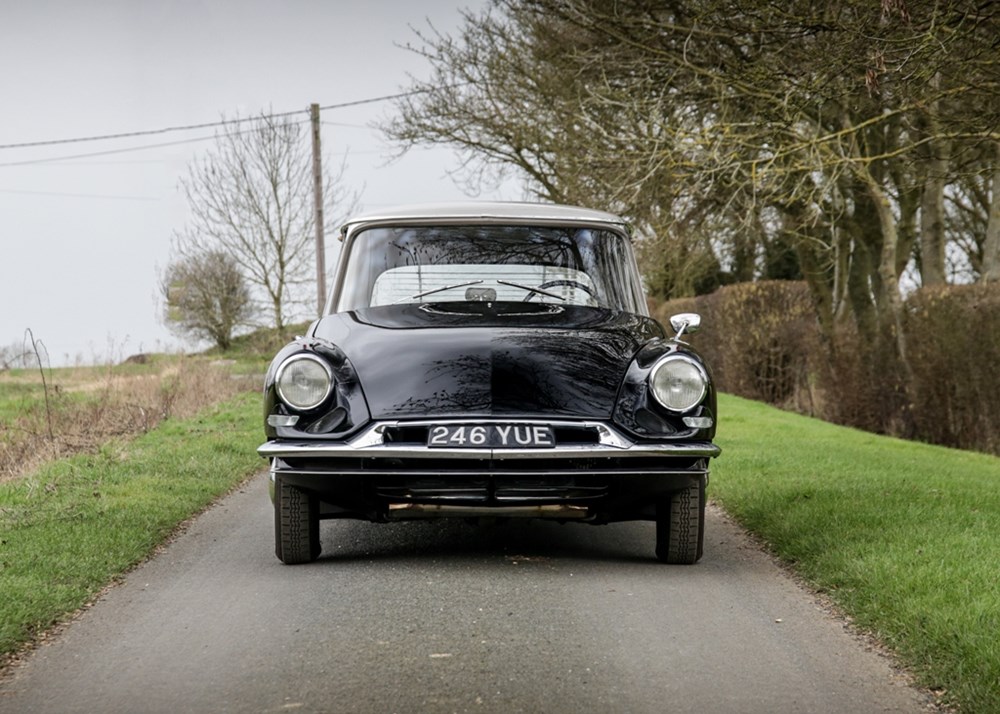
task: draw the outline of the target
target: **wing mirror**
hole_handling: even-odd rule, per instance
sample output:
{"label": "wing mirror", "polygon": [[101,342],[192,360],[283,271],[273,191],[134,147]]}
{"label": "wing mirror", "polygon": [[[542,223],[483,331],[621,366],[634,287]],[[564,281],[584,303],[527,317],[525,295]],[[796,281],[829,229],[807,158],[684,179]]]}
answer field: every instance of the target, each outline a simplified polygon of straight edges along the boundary
{"label": "wing mirror", "polygon": [[693,313],[680,313],[670,317],[670,324],[676,334],[674,339],[679,340],[685,334],[693,334],[699,331],[701,326],[701,318],[699,314]]}

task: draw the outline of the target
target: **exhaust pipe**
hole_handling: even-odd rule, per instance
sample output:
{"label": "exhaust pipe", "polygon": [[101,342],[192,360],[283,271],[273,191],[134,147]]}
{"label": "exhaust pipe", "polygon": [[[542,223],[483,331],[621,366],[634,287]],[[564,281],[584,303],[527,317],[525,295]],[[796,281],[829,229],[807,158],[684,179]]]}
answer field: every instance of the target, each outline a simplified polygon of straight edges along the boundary
{"label": "exhaust pipe", "polygon": [[490,507],[409,503],[389,504],[388,519],[400,519],[450,517],[516,518],[586,519],[589,515],[588,507],[583,506],[565,505],[505,506]]}

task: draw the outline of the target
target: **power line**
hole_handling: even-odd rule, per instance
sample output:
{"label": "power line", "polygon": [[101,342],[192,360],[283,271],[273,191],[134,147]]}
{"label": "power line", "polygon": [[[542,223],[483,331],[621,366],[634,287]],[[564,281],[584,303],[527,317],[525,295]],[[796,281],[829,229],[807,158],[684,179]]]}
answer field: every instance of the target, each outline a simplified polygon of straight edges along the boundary
{"label": "power line", "polygon": [[[86,158],[100,157],[150,149],[163,148],[216,140],[218,136],[212,135],[152,144],[147,144],[116,149],[110,149],[80,154],[67,155],[0,163],[0,168],[7,167],[31,165],[62,162]],[[245,134],[255,130],[251,128],[228,132],[229,136],[235,136]],[[296,124],[304,124],[308,118],[291,123]]]}
{"label": "power line", "polygon": [[[32,148],[37,147],[129,138],[148,136],[184,131],[217,127],[232,123],[240,123],[248,119],[237,119],[231,120],[223,120],[215,122],[130,132],[83,137],[39,141],[0,145],[0,149]],[[288,116],[300,112],[286,112],[269,115],[276,117]]]}
{"label": "power line", "polygon": [[160,198],[148,196],[135,196],[100,194],[76,193],[60,192],[40,191],[13,189],[6,189],[0,188],[0,194],[10,194],[40,196],[69,197],[72,198],[92,198],[112,200],[145,201],[151,202],[160,201]]}
{"label": "power line", "polygon": [[[37,159],[0,163],[0,167],[9,167],[68,161],[77,159],[99,157],[157,148],[161,148],[214,140],[216,136],[200,137],[184,140],[137,146],[71,155],[67,155]],[[60,143],[70,143],[61,141]]]}
{"label": "power line", "polygon": [[[247,117],[218,121],[148,130],[70,138],[17,143],[0,145],[0,150],[28,148],[129,138],[158,135],[169,133],[219,127],[249,121],[254,121],[257,117]],[[404,98],[429,91],[424,88],[401,93],[321,106],[320,110],[334,110]],[[267,116],[278,118],[301,114],[308,115],[309,109],[305,109],[268,114]]]}
{"label": "power line", "polygon": [[[47,164],[75,161],[81,159],[102,157],[152,149],[163,148],[216,140],[215,135],[198,137],[175,141],[141,145],[79,154],[64,155],[35,159],[7,162],[0,162],[0,168]],[[381,155],[385,151],[373,150],[345,150],[332,155],[341,156]],[[99,162],[103,163],[141,163],[139,162]],[[246,132],[233,132],[237,134]]]}

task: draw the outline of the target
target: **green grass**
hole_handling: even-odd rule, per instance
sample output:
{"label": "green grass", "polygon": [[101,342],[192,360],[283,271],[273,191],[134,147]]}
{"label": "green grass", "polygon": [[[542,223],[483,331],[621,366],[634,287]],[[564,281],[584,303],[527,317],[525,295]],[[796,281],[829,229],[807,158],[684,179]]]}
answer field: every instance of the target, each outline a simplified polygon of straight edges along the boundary
{"label": "green grass", "polygon": [[14,418],[28,408],[32,408],[44,399],[42,384],[20,383],[5,383],[0,386],[0,421]]}
{"label": "green grass", "polygon": [[43,630],[83,605],[111,581],[141,561],[183,521],[264,465],[254,451],[261,439],[260,398],[254,394],[244,394],[188,420],[168,420],[154,430],[134,440],[108,443],[99,453],[57,461],[28,476],[0,484],[0,655],[9,653]]}
{"label": "green grass", "polygon": [[960,705],[963,712],[1000,712],[1000,458],[881,437],[794,415],[728,395],[720,400],[720,444],[725,452],[714,462],[710,495],[814,585],[829,595],[859,625],[889,645],[928,688],[945,690],[947,700]]}
{"label": "green grass", "polygon": [[[12,422],[19,417],[31,412],[44,413],[46,402],[46,395],[45,390],[40,382],[20,382],[2,381],[0,385],[0,433],[7,422]],[[81,404],[89,400],[96,401],[98,395],[72,392],[63,390],[57,393],[50,383],[48,398],[49,408],[55,410],[67,404]]]}

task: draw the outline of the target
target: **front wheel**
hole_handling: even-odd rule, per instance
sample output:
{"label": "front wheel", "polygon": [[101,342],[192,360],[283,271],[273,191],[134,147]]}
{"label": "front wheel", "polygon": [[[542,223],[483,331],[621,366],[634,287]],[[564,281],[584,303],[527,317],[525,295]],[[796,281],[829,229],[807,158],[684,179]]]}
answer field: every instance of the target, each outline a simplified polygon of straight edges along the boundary
{"label": "front wheel", "polygon": [[701,476],[696,482],[675,493],[658,505],[656,523],[656,557],[661,562],[671,564],[695,564],[701,557],[703,552],[705,505],[705,477]]}
{"label": "front wheel", "polygon": [[285,564],[299,564],[315,561],[320,553],[318,502],[316,498],[297,488],[283,483],[279,476],[275,481],[274,498],[275,538],[275,555]]}

